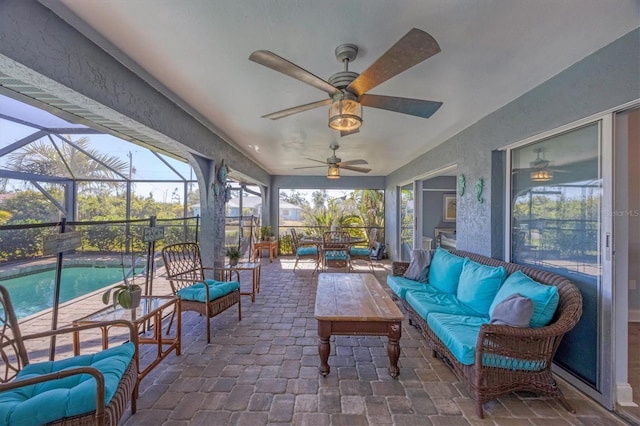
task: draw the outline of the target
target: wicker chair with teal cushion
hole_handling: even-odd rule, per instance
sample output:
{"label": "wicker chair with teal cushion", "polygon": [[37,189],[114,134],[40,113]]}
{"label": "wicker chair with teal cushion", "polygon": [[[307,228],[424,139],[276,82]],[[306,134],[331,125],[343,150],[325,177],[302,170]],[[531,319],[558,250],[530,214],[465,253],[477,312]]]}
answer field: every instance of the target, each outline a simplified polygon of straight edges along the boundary
{"label": "wicker chair with teal cushion", "polygon": [[319,252],[317,244],[307,245],[302,245],[295,229],[291,227],[289,231],[292,238],[292,242],[293,250],[296,256],[296,261],[294,265],[294,271],[297,266],[300,259],[310,259],[314,260],[315,267],[313,273],[315,273],[319,266]]}
{"label": "wicker chair with teal cushion", "polygon": [[328,231],[323,233],[322,254],[323,269],[332,268],[345,268],[347,273],[350,269],[350,258],[349,251],[351,238],[347,232],[341,231]]}
{"label": "wicker chair with teal cushion", "polygon": [[[0,378],[0,424],[19,425],[63,424],[68,425],[117,425],[130,401],[132,415],[136,412],[134,391],[137,379],[137,365],[136,361],[137,333],[132,323],[123,320],[105,322],[65,328],[28,335],[22,335],[7,289],[0,285],[0,353],[2,370]],[[129,329],[129,342],[90,354],[84,354],[56,360],[32,363],[24,342],[28,340],[47,341],[49,337],[92,329],[100,336],[100,330],[121,329],[122,326]]]}
{"label": "wicker chair with teal cushion", "polygon": [[368,236],[367,247],[360,247],[354,246],[350,248],[350,253],[351,267],[353,270],[353,262],[359,260],[363,260],[367,262],[372,272],[373,272],[373,263],[371,258],[371,254],[376,242],[378,229],[376,228],[371,228]]}
{"label": "wicker chair with teal cushion", "polygon": [[[166,273],[174,294],[181,298],[181,312],[194,311],[204,316],[206,320],[207,343],[210,343],[210,319],[237,304],[238,310],[238,319],[241,320],[240,286],[238,273],[234,270],[237,280],[221,281],[205,278],[205,271],[211,270],[211,275],[221,277],[231,275],[215,268],[207,268],[203,267],[199,245],[195,243],[178,243],[163,247],[162,254]],[[170,329],[173,320],[172,316],[169,326]]]}

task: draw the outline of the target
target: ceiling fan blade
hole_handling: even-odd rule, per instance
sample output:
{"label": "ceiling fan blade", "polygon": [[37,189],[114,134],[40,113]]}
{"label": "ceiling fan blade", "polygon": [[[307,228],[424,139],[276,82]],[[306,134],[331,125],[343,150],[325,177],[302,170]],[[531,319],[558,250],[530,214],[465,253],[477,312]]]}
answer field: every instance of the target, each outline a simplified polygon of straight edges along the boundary
{"label": "ceiling fan blade", "polygon": [[349,170],[364,173],[368,173],[372,170],[371,169],[359,167],[349,166],[340,166],[341,169]]}
{"label": "ceiling fan blade", "polygon": [[249,58],[250,60],[279,72],[294,78],[319,89],[331,95],[335,95],[340,93],[341,91],[326,81],[281,57],[269,51],[263,50],[259,50],[252,53]]}
{"label": "ceiling fan blade", "polygon": [[359,159],[357,160],[350,160],[337,163],[338,166],[340,167],[354,165],[368,164],[367,160]]}
{"label": "ceiling fan blade", "polygon": [[435,39],[427,33],[419,29],[413,28],[402,38],[354,80],[345,89],[360,96],[387,80],[440,52],[441,50]]}
{"label": "ceiling fan blade", "polygon": [[302,169],[315,168],[326,167],[326,163],[325,165],[319,166],[311,166],[297,167],[293,168],[297,170]]}
{"label": "ceiling fan blade", "polygon": [[333,101],[330,99],[325,99],[327,100],[318,101],[307,104],[301,105],[283,110],[272,113],[262,116],[262,118],[267,118],[275,120],[289,116],[295,114],[329,104]]}
{"label": "ceiling fan blade", "polygon": [[365,94],[360,97],[361,104],[370,107],[377,108],[420,117],[424,118],[428,118],[432,115],[442,106],[442,102],[431,101],[407,98],[377,95],[371,95]]}
{"label": "ceiling fan blade", "polygon": [[304,158],[307,160],[308,160],[324,164],[324,165],[329,164],[325,161],[324,161],[308,158]]}
{"label": "ceiling fan blade", "polygon": [[359,132],[359,128],[357,128],[351,131],[340,131],[340,136],[342,137],[357,133]]}

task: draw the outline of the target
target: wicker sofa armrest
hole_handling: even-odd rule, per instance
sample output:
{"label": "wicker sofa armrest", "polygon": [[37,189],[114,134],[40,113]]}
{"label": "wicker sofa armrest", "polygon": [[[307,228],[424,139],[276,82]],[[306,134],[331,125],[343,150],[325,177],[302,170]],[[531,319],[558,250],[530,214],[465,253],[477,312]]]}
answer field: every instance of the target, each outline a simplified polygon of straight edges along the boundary
{"label": "wicker sofa armrest", "polygon": [[409,262],[405,262],[396,261],[392,262],[392,274],[395,276],[403,276],[409,266]]}

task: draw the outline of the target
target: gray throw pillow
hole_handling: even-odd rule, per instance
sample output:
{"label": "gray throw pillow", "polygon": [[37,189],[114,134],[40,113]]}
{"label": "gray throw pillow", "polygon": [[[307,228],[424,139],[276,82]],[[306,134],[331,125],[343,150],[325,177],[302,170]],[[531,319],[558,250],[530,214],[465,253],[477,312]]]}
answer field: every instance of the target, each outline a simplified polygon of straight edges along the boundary
{"label": "gray throw pillow", "polygon": [[431,261],[430,250],[414,249],[411,256],[411,260],[409,265],[403,276],[406,278],[424,283],[428,281],[429,266]]}
{"label": "gray throw pillow", "polygon": [[528,327],[533,314],[533,304],[532,300],[519,294],[512,294],[494,307],[490,321],[491,324],[508,325],[515,327]]}

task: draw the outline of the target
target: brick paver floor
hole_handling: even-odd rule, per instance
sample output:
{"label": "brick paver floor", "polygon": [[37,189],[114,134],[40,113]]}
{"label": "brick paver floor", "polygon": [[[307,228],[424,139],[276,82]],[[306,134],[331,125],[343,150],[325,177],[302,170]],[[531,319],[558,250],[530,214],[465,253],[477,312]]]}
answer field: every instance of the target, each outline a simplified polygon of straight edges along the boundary
{"label": "brick paver floor", "polygon": [[[440,360],[433,358],[420,333],[405,320],[401,337],[400,376],[397,380],[389,376],[385,337],[357,337],[335,336],[331,338],[330,374],[326,377],[319,376],[318,338],[314,309],[317,275],[312,275],[312,264],[300,262],[302,268],[292,271],[295,258],[280,257],[272,263],[262,259],[261,290],[253,304],[248,296],[242,297],[242,321],[237,321],[237,311],[233,308],[213,319],[211,344],[206,344],[204,319],[193,312],[184,312],[182,356],[172,354],[158,365],[141,383],[137,414],[132,416],[128,410],[121,421],[126,425],[245,425],[252,426],[287,424],[321,426],[332,425],[612,425],[624,423],[564,382],[559,384],[578,413],[573,416],[554,400],[547,400],[528,393],[513,394],[485,404],[485,419],[481,420],[475,414],[473,401],[455,375]],[[385,277],[390,271],[390,263],[377,263],[375,275],[386,288]],[[243,286],[250,283],[251,275],[242,275]],[[149,350],[144,349],[141,357],[151,356]],[[368,268],[364,265],[358,271],[367,272]]]}

